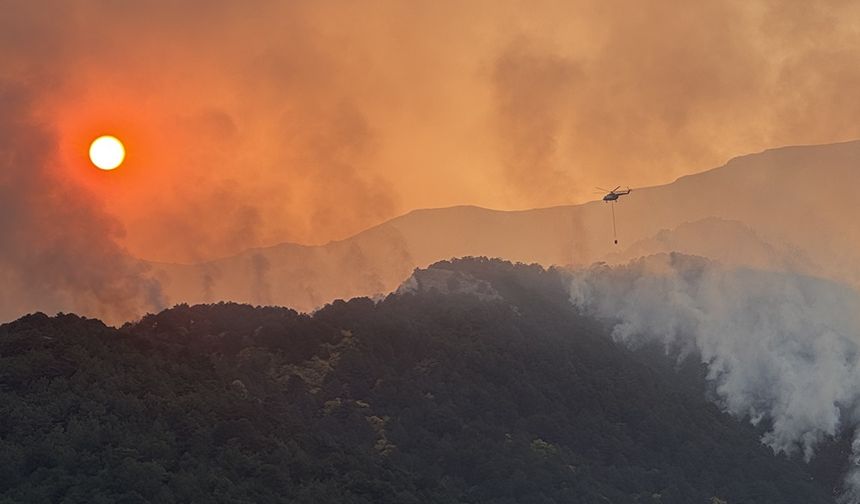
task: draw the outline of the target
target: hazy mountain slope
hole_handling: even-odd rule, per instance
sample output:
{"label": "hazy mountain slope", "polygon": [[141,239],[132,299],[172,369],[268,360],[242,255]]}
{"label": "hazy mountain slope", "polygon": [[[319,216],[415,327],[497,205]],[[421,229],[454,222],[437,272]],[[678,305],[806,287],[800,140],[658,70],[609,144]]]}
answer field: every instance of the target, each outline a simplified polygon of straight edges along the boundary
{"label": "hazy mountain slope", "polygon": [[153,264],[153,271],[164,287],[171,302],[207,302],[229,300],[260,304],[291,306],[303,310],[310,310],[334,299],[365,295],[390,291],[409,275],[416,263],[402,236],[395,228],[379,227],[368,234],[318,247],[284,244],[269,248],[249,251],[236,256],[197,265]]}
{"label": "hazy mountain slope", "polygon": [[674,228],[679,224],[714,217],[742,222],[769,242],[797,247],[830,275],[848,274],[852,283],[860,279],[857,250],[860,246],[860,228],[853,224],[860,208],[860,202],[849,195],[848,189],[860,181],[860,141],[832,145],[789,147],[734,159],[722,167],[699,174],[684,177],[671,184],[640,191],[623,205],[624,234],[629,234],[631,242],[654,234],[661,229]]}
{"label": "hazy mountain slope", "polygon": [[[696,366],[677,370],[672,362],[615,345],[602,328],[570,306],[565,279],[555,270],[474,259],[436,264],[432,276],[449,277],[441,282],[418,281],[411,293],[391,296],[376,305],[365,298],[335,303],[308,317],[286,309],[224,304],[173,308],[117,330],[74,316],[30,316],[0,327],[0,499],[12,502],[158,502],[547,503],[713,503],[826,503],[834,500],[800,462],[775,455],[759,443],[757,430],[722,413],[704,398],[701,370]],[[487,295],[464,294],[475,284],[485,285]]]}
{"label": "hazy mountain slope", "polygon": [[397,287],[414,269],[445,258],[482,255],[543,264],[556,264],[571,256],[571,241],[565,243],[563,237],[569,222],[566,212],[556,209],[504,212],[473,207],[454,207],[443,209],[415,211],[365,231],[349,239],[313,247],[286,244],[250,251],[233,257],[198,265],[155,264],[153,268],[172,302],[209,302],[219,300],[230,300],[260,304],[275,304],[310,310],[334,299],[386,293]]}
{"label": "hazy mountain slope", "polygon": [[[637,189],[616,206],[620,246],[613,245],[610,207],[601,201],[575,206],[508,212],[466,207],[413,211],[345,240],[315,247],[284,245],[251,251],[229,258],[200,265],[154,265],[171,302],[229,300],[266,304],[283,304],[307,311],[335,298],[392,291],[414,267],[422,267],[441,259],[474,255],[545,264],[586,264],[600,260],[626,246],[687,223],[713,218],[737,221],[755,232],[763,241],[783,250],[795,250],[823,276],[860,284],[860,228],[853,223],[860,210],[860,203],[849,192],[860,180],[860,142],[782,148],[733,159],[724,166],[683,178],[665,186]],[[717,243],[711,252],[720,256]],[[736,244],[724,243],[725,250]]]}
{"label": "hazy mountain slope", "polygon": [[747,226],[737,221],[731,221],[715,218],[709,218],[698,221],[685,223],[672,230],[665,229],[648,238],[640,240],[625,248],[620,252],[607,254],[602,260],[610,264],[624,264],[641,257],[673,252],[710,258],[727,265],[747,267],[764,270],[789,271],[806,275],[814,275],[819,273],[819,268],[804,254],[797,249],[783,244],[774,245],[768,242]]}

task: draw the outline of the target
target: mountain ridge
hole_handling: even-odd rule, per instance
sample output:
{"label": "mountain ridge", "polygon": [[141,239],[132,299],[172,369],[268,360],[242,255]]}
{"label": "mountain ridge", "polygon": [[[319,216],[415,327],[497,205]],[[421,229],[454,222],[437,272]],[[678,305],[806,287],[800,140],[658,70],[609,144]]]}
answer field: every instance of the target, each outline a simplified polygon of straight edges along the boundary
{"label": "mountain ridge", "polygon": [[[219,300],[292,306],[304,311],[312,310],[333,299],[380,294],[393,290],[415,268],[453,257],[474,256],[498,257],[525,263],[589,265],[619,251],[613,244],[611,216],[607,204],[598,201],[575,205],[526,210],[504,211],[466,205],[435,209],[418,209],[375,226],[346,239],[315,246],[282,244],[196,265],[152,264],[151,269],[171,302],[208,302]],[[759,235],[763,241],[782,248],[796,248],[817,265],[817,273],[828,278],[842,278],[854,285],[860,284],[860,266],[849,251],[860,246],[860,233],[850,226],[851,216],[860,211],[857,199],[843,197],[845,186],[860,181],[860,140],[836,144],[784,147],[733,158],[724,165],[692,175],[683,176],[670,184],[638,189],[622,199],[615,209],[621,247],[653,236],[661,231],[711,217],[739,222]]]}
{"label": "mountain ridge", "polygon": [[[201,261],[162,261],[141,259],[150,264],[164,265],[191,266],[215,262],[246,254],[279,247],[320,248],[352,240],[363,234],[370,232],[380,227],[393,224],[417,214],[441,212],[460,209],[481,211],[500,214],[511,214],[568,209],[594,203],[599,203],[601,200],[590,200],[578,203],[553,205],[545,207],[536,207],[512,209],[499,209],[470,204],[457,204],[448,206],[415,208],[385,220],[345,237],[320,243],[303,243],[286,241],[249,248],[236,253],[208,259]],[[850,146],[854,144],[860,144],[860,139],[837,142],[788,145],[764,149],[760,151],[740,155],[730,158],[723,165],[707,168],[697,172],[682,175],[668,182],[647,186],[635,187],[636,191],[650,190],[674,184],[690,177],[694,178],[712,171],[720,170],[728,166],[746,159],[775,154],[785,151],[803,151],[809,149],[844,146]]]}

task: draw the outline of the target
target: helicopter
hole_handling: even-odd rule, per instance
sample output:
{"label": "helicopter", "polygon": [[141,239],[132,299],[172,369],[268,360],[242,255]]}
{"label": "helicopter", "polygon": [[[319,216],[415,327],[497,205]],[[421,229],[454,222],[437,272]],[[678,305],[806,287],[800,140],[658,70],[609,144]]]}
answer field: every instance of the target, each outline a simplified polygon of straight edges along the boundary
{"label": "helicopter", "polygon": [[597,187],[601,191],[608,193],[603,197],[603,201],[606,202],[615,201],[619,199],[619,197],[627,195],[631,193],[633,189],[628,188],[621,190],[619,190],[621,186],[617,186],[616,188],[610,191]]}
{"label": "helicopter", "polygon": [[621,197],[629,194],[633,191],[628,186],[626,189],[620,190],[621,185],[610,191],[599,187],[597,189],[606,193],[602,198],[604,202],[611,202],[613,230],[614,245],[618,244],[616,223],[615,214],[615,202]]}

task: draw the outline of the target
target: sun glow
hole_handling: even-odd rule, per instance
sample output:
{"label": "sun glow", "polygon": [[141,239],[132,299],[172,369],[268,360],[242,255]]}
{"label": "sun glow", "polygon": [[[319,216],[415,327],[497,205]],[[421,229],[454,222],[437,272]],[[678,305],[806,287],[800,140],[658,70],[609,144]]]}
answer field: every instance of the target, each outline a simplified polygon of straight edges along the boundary
{"label": "sun glow", "polygon": [[125,157],[125,149],[121,141],[113,136],[105,135],[94,140],[91,145],[89,151],[90,158],[93,164],[100,169],[105,170],[113,170],[121,165]]}

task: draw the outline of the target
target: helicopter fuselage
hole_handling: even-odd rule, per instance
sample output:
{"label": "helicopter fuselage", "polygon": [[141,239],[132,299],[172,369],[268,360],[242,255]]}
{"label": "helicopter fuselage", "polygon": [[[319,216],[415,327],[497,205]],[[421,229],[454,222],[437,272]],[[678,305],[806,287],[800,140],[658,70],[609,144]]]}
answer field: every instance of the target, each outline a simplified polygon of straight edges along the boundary
{"label": "helicopter fuselage", "polygon": [[628,190],[624,190],[626,191],[621,191],[617,192],[613,191],[607,194],[602,198],[606,202],[614,201],[618,200],[620,196],[624,196],[630,193],[632,191]]}

